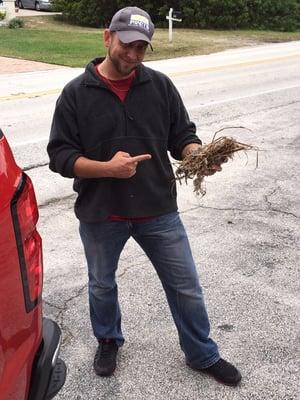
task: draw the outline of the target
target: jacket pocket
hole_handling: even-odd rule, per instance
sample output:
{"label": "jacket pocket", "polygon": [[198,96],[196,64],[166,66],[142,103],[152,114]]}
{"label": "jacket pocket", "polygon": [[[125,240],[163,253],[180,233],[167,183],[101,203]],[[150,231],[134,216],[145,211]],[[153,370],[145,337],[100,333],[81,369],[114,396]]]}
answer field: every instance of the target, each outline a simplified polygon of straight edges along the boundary
{"label": "jacket pocket", "polygon": [[98,151],[96,150],[101,147],[102,142],[113,138],[111,136],[116,134],[117,120],[115,114],[110,113],[106,113],[100,115],[94,114],[90,116],[88,121],[83,121],[80,131],[81,139],[86,156]]}

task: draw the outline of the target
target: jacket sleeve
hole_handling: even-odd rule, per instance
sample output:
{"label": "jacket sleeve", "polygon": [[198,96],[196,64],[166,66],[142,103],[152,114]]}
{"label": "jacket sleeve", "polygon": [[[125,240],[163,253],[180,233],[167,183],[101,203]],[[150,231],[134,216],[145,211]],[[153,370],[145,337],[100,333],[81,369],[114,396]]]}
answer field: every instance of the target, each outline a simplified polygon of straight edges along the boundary
{"label": "jacket sleeve", "polygon": [[74,177],[73,166],[77,158],[83,155],[83,152],[79,136],[75,107],[63,91],[57,101],[52,123],[49,142],[47,147],[47,151],[50,159],[49,168],[53,171],[58,173],[65,177]]}
{"label": "jacket sleeve", "polygon": [[202,144],[201,140],[200,140],[196,134],[196,127],[194,123],[190,121],[189,116],[181,98],[180,95],[174,85],[170,82],[171,86],[170,95],[170,122],[171,120],[170,128],[168,144],[168,149],[174,159],[181,160],[182,158],[182,151],[185,146],[191,143],[195,143]]}

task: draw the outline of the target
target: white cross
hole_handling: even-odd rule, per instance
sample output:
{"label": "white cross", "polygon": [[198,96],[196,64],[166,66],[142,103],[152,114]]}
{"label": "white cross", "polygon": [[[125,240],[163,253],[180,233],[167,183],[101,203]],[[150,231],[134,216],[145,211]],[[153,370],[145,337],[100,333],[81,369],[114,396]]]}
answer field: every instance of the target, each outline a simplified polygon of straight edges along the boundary
{"label": "white cross", "polygon": [[181,22],[183,20],[178,18],[173,18],[172,16],[173,12],[173,8],[170,8],[168,16],[166,16],[166,19],[169,20],[169,42],[172,43],[172,35],[173,21]]}

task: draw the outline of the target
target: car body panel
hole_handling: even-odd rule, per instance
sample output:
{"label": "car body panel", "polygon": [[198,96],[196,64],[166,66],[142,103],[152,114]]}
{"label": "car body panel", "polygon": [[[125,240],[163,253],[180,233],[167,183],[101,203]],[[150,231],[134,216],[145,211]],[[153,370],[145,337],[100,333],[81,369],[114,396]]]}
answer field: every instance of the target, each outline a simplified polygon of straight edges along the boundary
{"label": "car body panel", "polygon": [[16,164],[11,150],[2,131],[0,131],[0,165],[1,187],[1,191],[0,208],[3,208],[7,206],[11,200],[12,197],[17,188],[20,181],[22,175],[22,171]]}
{"label": "car body panel", "polygon": [[[33,188],[30,180],[16,164],[7,140],[0,129],[0,388],[1,400],[45,400],[54,367],[47,359],[54,357],[53,353],[58,352],[59,344],[60,330],[53,321],[47,322],[42,317],[42,305],[40,292],[38,291],[35,299],[30,299],[30,288],[36,284],[42,289],[42,271],[40,268],[38,279],[33,274],[33,279],[27,276],[33,269],[23,264],[20,255],[20,248],[25,247],[24,242],[28,239],[27,234],[31,232],[38,234],[35,226],[38,216],[36,201]],[[43,378],[44,384],[38,398],[33,396],[36,379],[34,373]],[[27,217],[28,195],[26,191],[30,192],[30,199],[36,210],[35,219]],[[37,253],[42,266],[42,250],[41,241],[37,241],[33,254]],[[21,204],[17,202],[21,195],[22,195]],[[42,354],[45,361],[40,360]],[[65,382],[62,375],[61,381]],[[22,211],[22,217],[18,206]]]}
{"label": "car body panel", "polygon": [[[29,314],[25,311],[23,290],[23,286],[20,274],[20,270],[11,266],[20,264],[17,249],[15,243],[15,234],[11,214],[10,203],[13,196],[17,189],[22,177],[22,171],[16,164],[12,153],[5,137],[1,134],[0,143],[0,182],[1,186],[0,197],[0,280],[1,287],[0,294],[0,306],[1,310],[0,315],[0,345],[1,349],[0,356],[0,369],[2,377],[0,383],[0,392],[3,399],[22,400],[28,394],[28,385],[34,356],[40,344],[42,332],[41,328],[42,324],[42,318],[41,305],[39,304],[33,312]],[[14,297],[12,294],[12,287],[14,290]],[[13,380],[17,383],[15,386]],[[23,396],[19,393],[22,392]]]}
{"label": "car body panel", "polygon": [[36,3],[38,3],[40,11],[41,10],[50,10],[52,5],[51,2],[51,0],[19,0],[18,3],[20,6],[20,1],[23,8],[34,9],[36,9]]}

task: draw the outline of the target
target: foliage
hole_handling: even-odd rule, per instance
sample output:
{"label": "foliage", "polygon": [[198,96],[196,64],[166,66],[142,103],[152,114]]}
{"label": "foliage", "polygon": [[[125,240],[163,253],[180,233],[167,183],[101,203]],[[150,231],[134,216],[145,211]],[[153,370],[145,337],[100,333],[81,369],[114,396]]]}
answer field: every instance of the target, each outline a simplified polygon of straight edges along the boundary
{"label": "foliage", "polygon": [[0,21],[5,19],[6,13],[5,11],[0,10]]}
{"label": "foliage", "polygon": [[23,28],[24,26],[24,20],[23,20],[19,18],[14,18],[10,20],[8,26],[11,29]]}
{"label": "foliage", "polygon": [[112,16],[118,8],[117,0],[54,0],[54,7],[56,11],[62,11],[65,19],[71,22],[81,25],[85,25],[95,27],[107,27]]}
{"label": "foliage", "polygon": [[[134,0],[135,5],[144,9],[149,12],[156,26],[166,26],[166,16],[170,7],[176,10],[182,11],[183,16],[183,20],[179,27],[234,29],[242,28],[263,29],[269,29],[283,31],[291,31],[300,29],[300,0],[169,0]],[[55,8],[63,13],[63,17],[68,20],[77,24],[99,27],[107,27],[112,16],[118,9],[133,4],[131,0],[54,0]]]}
{"label": "foliage", "polygon": [[250,25],[254,28],[267,29],[285,31],[294,31],[300,28],[300,0],[248,0],[249,16]]}
{"label": "foliage", "polygon": [[248,23],[248,9],[245,0],[185,0],[182,8],[184,17],[184,18],[188,20],[190,25],[191,26],[199,28],[227,28],[231,29],[247,27]]}

